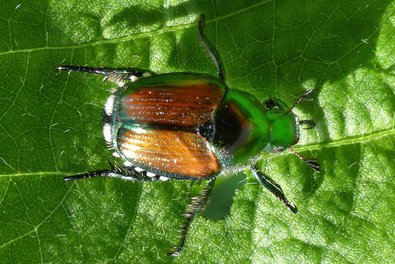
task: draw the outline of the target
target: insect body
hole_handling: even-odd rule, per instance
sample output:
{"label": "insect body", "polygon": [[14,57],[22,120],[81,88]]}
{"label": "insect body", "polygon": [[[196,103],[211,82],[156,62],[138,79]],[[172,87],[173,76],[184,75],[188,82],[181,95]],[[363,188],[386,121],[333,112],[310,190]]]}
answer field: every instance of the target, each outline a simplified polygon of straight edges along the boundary
{"label": "insect body", "polygon": [[[207,185],[199,195],[193,199],[186,212],[179,244],[169,254],[174,256],[178,255],[184,245],[187,231],[196,213],[204,207],[213,185],[216,176],[227,171],[234,171],[249,166],[256,179],[279,199],[293,212],[297,212],[296,207],[287,200],[280,186],[258,169],[255,163],[262,151],[277,152],[287,149],[299,141],[299,125],[307,125],[307,129],[315,126],[312,120],[298,120],[291,109],[313,90],[308,91],[290,108],[278,99],[268,99],[263,104],[255,97],[248,93],[228,88],[224,80],[224,71],[217,52],[203,34],[205,17],[201,16],[199,22],[199,35],[218,70],[216,77],[210,75],[194,73],[178,73],[156,74],[150,70],[98,68],[71,66],[61,66],[57,69],[64,71],[79,71],[105,75],[106,79],[118,83],[118,89],[111,94],[105,104],[103,112],[103,132],[106,141],[114,151],[115,156],[121,157],[125,162],[123,167],[111,165],[111,168],[67,177],[64,180],[73,180],[101,176],[115,177],[129,180],[150,181],[173,179],[208,180]],[[296,153],[299,158],[305,161],[315,170],[319,170],[319,165],[313,160],[306,160]]]}

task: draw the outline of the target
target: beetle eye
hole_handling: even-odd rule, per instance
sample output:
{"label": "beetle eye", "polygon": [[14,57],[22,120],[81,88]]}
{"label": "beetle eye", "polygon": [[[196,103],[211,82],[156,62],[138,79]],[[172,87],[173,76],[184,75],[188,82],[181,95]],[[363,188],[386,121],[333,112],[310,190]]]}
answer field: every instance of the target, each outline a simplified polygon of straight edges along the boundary
{"label": "beetle eye", "polygon": [[264,102],[264,106],[268,109],[272,109],[277,108],[278,110],[278,106],[276,102],[273,99],[269,99]]}

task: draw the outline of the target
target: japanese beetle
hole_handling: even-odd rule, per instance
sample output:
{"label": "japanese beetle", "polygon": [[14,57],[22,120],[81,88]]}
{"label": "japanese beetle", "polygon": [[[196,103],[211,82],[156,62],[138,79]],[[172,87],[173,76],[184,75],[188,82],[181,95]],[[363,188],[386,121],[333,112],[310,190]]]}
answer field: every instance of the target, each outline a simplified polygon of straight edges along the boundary
{"label": "japanese beetle", "polygon": [[249,166],[256,179],[286,205],[294,213],[298,212],[296,206],[287,200],[280,186],[259,170],[255,163],[262,152],[280,152],[288,148],[317,172],[321,168],[316,161],[303,158],[290,147],[299,141],[299,127],[303,125],[308,129],[316,125],[312,120],[299,120],[292,111],[293,107],[314,90],[308,90],[290,108],[278,99],[270,98],[262,104],[255,96],[242,91],[229,89],[225,82],[225,74],[218,52],[206,38],[203,32],[205,23],[204,16],[201,14],[198,24],[199,37],[217,69],[217,76],[195,73],[177,73],[157,74],[149,70],[130,68],[119,69],[113,68],[98,68],[79,66],[58,66],[59,71],[76,71],[104,75],[106,80],[115,82],[118,86],[107,99],[103,111],[103,131],[105,140],[114,151],[114,155],[123,159],[125,166],[114,166],[110,163],[111,168],[65,177],[66,181],[102,176],[114,177],[134,181],[154,181],[171,179],[200,181],[207,180],[207,184],[198,196],[193,198],[186,211],[179,244],[168,254],[176,257],[183,248],[188,229],[194,217],[205,205],[214,183],[216,176],[223,172],[229,171],[233,172]]}

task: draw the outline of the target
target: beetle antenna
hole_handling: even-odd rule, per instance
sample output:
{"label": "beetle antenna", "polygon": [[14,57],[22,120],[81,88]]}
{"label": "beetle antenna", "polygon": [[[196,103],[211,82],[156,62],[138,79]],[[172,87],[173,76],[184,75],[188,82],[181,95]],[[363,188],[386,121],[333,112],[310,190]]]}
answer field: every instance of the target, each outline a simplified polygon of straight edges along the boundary
{"label": "beetle antenna", "polygon": [[308,96],[314,92],[316,90],[312,89],[310,89],[306,91],[303,95],[298,98],[295,102],[287,111],[288,113],[292,111],[292,109]]}
{"label": "beetle antenna", "polygon": [[224,81],[225,79],[225,71],[223,66],[218,52],[208,39],[206,37],[204,33],[205,23],[205,18],[204,14],[201,14],[199,18],[198,25],[199,38],[202,44],[207,51],[209,55],[217,69],[217,74],[218,78]]}
{"label": "beetle antenna", "polygon": [[288,149],[301,160],[308,164],[311,168],[318,172],[320,172],[320,166],[316,159],[306,159],[306,158],[302,156],[297,152],[290,146],[289,145]]}

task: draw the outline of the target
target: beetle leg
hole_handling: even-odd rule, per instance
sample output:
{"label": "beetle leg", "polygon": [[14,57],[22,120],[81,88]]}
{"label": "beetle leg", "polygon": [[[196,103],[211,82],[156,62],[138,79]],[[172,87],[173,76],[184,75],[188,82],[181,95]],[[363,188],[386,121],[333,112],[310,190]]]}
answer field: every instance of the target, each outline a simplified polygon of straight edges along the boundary
{"label": "beetle leg", "polygon": [[256,165],[252,166],[251,165],[251,170],[254,176],[258,181],[261,184],[269,191],[276,196],[279,200],[283,202],[291,212],[296,213],[297,213],[297,207],[291,202],[289,202],[284,193],[280,185],[279,185],[273,180],[268,176],[263,173],[258,169]]}
{"label": "beetle leg", "polygon": [[76,66],[64,65],[57,68],[60,71],[65,71],[72,72],[72,71],[89,73],[94,74],[105,75],[104,80],[116,83],[120,86],[123,86],[127,82],[134,82],[141,78],[147,77],[157,74],[152,71],[136,68],[101,68],[81,66]]}
{"label": "beetle leg", "polygon": [[112,169],[107,169],[99,170],[71,176],[64,177],[64,180],[67,181],[92,178],[95,177],[110,177],[119,178],[124,180],[139,181],[153,181],[164,180],[164,177],[162,177],[146,171],[134,166],[127,167],[119,166],[114,166],[109,162]]}
{"label": "beetle leg", "polygon": [[217,77],[222,80],[225,80],[225,71],[221,60],[218,52],[208,39],[206,37],[204,33],[205,23],[205,17],[202,13],[199,18],[198,25],[199,38],[202,44],[207,51],[207,52],[217,69]]}
{"label": "beetle leg", "polygon": [[301,160],[305,162],[313,169],[318,172],[320,172],[320,166],[316,159],[306,159],[306,158],[302,156],[297,152],[290,146],[287,148]]}
{"label": "beetle leg", "polygon": [[316,125],[316,123],[312,120],[299,120],[298,123],[299,125],[303,126],[304,129],[307,130],[314,128]]}
{"label": "beetle leg", "polygon": [[184,215],[184,222],[181,231],[180,239],[178,245],[171,250],[167,255],[175,257],[179,255],[184,246],[188,230],[193,220],[196,215],[205,205],[212,190],[213,184],[214,186],[215,179],[208,182],[204,188],[199,194],[199,195],[192,198],[191,202],[188,206],[186,211]]}

